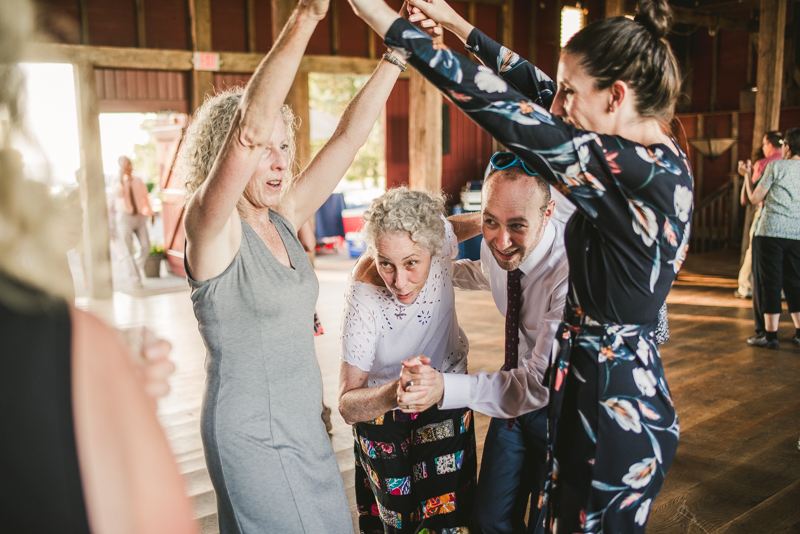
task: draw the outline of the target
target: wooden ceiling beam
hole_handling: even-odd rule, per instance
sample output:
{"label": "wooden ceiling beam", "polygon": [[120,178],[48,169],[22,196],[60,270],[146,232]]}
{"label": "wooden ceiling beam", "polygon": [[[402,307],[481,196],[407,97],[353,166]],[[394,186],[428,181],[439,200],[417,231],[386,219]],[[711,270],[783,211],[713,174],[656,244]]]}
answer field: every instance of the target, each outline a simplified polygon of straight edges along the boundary
{"label": "wooden ceiling beam", "polygon": [[[35,43],[29,46],[23,58],[24,62],[91,64],[96,67],[108,68],[154,70],[193,71],[192,51],[73,45],[69,44]],[[342,56],[306,55],[301,62],[299,71],[332,74],[345,74],[368,75],[372,73],[378,64],[378,59]],[[221,63],[221,72],[240,73],[253,73],[265,54],[259,54],[223,52],[219,54]],[[408,77],[407,72],[403,77]]]}

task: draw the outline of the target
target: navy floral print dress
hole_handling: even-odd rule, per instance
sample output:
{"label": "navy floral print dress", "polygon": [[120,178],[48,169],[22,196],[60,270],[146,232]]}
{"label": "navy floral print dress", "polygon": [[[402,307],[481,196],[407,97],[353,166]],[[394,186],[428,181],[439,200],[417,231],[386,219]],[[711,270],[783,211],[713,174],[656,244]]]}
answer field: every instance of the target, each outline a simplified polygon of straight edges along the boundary
{"label": "navy floral print dress", "polygon": [[675,144],[643,146],[620,137],[579,130],[548,112],[558,86],[539,69],[474,29],[466,45],[484,63],[480,66],[436,42],[401,18],[392,25],[384,40],[388,46],[406,52],[410,63],[481,127],[538,172],[575,204],[576,212],[567,225],[565,238],[570,268],[570,288],[564,320],[557,334],[559,349],[550,369],[549,448],[550,475],[544,489],[543,501],[548,507],[547,530],[559,533],[644,533],[649,512],[677,449],[679,426],[654,336],[659,313],[687,252],[692,208],[692,173],[686,157]]}

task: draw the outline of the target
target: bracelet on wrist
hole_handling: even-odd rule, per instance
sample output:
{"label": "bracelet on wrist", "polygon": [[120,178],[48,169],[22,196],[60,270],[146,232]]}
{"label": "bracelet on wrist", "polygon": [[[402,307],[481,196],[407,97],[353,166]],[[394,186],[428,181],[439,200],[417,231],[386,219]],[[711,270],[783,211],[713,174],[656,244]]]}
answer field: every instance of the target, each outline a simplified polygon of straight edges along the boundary
{"label": "bracelet on wrist", "polygon": [[408,66],[395,56],[389,51],[386,51],[382,57],[386,60],[399,68],[401,72],[405,72]]}

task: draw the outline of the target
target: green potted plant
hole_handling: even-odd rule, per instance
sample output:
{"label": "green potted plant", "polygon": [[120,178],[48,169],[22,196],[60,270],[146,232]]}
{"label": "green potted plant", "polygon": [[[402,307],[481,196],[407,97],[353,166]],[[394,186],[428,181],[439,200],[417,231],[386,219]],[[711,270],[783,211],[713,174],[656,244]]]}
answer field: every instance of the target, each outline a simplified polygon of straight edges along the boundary
{"label": "green potted plant", "polygon": [[160,270],[161,262],[165,257],[164,247],[160,245],[152,245],[150,251],[149,256],[144,265],[144,269],[146,277],[151,278],[155,278],[160,277]]}

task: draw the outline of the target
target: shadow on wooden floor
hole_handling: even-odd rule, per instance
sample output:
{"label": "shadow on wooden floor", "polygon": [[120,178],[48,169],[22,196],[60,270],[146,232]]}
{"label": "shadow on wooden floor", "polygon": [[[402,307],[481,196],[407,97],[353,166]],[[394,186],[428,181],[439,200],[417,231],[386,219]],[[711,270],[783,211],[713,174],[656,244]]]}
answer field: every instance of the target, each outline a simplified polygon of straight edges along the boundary
{"label": "shadow on wooden floor", "polygon": [[677,454],[662,491],[652,510],[647,533],[777,533],[800,532],[800,452],[797,447],[800,430],[800,349],[790,343],[794,328],[787,313],[783,314],[779,334],[781,349],[774,351],[747,346],[745,339],[753,334],[751,301],[734,298],[739,252],[722,251],[690,256],[668,298],[671,339],[662,349],[662,359],[681,422],[681,437]]}

